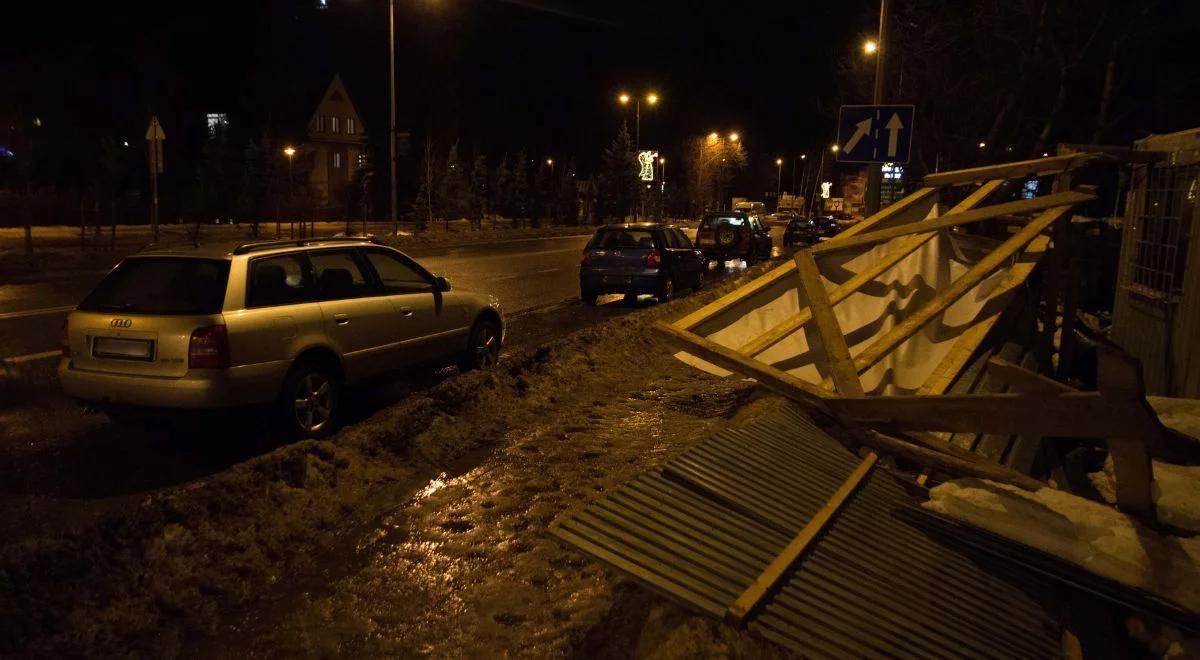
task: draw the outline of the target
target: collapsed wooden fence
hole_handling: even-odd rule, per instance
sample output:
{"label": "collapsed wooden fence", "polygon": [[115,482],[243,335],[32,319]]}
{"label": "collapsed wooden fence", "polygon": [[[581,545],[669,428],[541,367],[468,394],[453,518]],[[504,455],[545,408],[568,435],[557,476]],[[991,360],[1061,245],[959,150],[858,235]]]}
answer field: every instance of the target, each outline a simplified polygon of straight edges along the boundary
{"label": "collapsed wooden fence", "polygon": [[[998,269],[1009,266],[990,299],[1002,301],[1023,284],[1053,246],[1057,259],[1050,264],[1064,274],[1072,206],[1095,198],[1092,193],[1071,190],[1069,172],[1098,158],[1093,154],[1067,155],[929,175],[920,189],[826,242],[798,251],[793,259],[674,323],[657,323],[656,329],[683,350],[720,367],[748,377],[842,426],[853,440],[869,449],[859,466],[811,521],[728,610],[727,621],[739,625],[813,542],[879,461],[879,453],[904,457],[926,467],[919,480],[923,485],[932,471],[987,478],[1034,490],[1047,484],[948,443],[938,432],[1014,433],[1039,438],[1105,438],[1115,466],[1118,506],[1147,520],[1154,516],[1150,454],[1166,433],[1144,399],[1139,364],[1112,350],[1101,350],[1099,392],[1080,392],[1011,363],[993,359],[988,364],[989,374],[1012,387],[1010,393],[946,395],[955,377],[963,370],[1000,317],[1003,307],[983,314],[960,335],[914,396],[866,396],[859,377]],[[853,356],[832,309],[947,229],[988,220],[1031,214],[1025,224],[927,302]],[[697,326],[791,277],[803,308],[735,350],[694,333]],[[818,339],[809,348],[826,379],[818,385],[756,358],[773,345],[811,324]],[[890,251],[830,291],[822,282],[816,259],[823,255],[894,241]],[[1043,288],[1049,293],[1043,325],[1062,332],[1063,352],[1068,348],[1073,284],[1054,280]],[[983,205],[1008,179],[1055,174],[1053,193],[1031,199]],[[907,222],[904,215],[935,199],[944,186],[980,185],[943,216]]]}

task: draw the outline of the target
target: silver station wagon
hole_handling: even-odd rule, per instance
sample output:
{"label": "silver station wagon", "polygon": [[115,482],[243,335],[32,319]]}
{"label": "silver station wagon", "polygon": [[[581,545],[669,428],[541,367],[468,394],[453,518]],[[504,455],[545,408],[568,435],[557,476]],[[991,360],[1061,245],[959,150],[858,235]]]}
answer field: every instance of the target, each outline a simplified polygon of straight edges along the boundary
{"label": "silver station wagon", "polygon": [[130,256],[117,265],[68,317],[59,376],[66,394],[114,413],[138,408],[211,409],[270,404],[287,432],[300,437],[320,437],[333,432],[345,388],[377,375],[412,365],[454,360],[462,370],[492,367],[498,361],[504,325],[497,300],[489,296],[458,291],[397,250],[365,239],[254,242],[236,247],[149,251]]}

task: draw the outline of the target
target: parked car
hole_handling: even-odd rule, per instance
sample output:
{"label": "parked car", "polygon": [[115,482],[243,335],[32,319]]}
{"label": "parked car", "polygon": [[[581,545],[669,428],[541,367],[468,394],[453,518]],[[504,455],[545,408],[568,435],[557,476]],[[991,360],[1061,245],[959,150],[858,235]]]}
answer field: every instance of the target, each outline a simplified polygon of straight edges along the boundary
{"label": "parked car", "polygon": [[708,213],[702,218],[697,231],[696,246],[701,249],[708,259],[722,262],[739,257],[749,263],[770,258],[773,244],[769,231],[758,216],[739,211]]}
{"label": "parked car", "polygon": [[386,372],[431,360],[453,359],[461,369],[491,368],[498,361],[504,326],[498,303],[488,296],[455,290],[402,253],[369,240],[315,239],[250,243],[232,249],[211,247],[146,252],[128,257],[112,270],[68,317],[59,375],[64,391],[72,397],[115,413],[114,419],[133,409],[219,409],[268,404],[285,430],[300,437],[322,437],[334,431],[345,388]]}
{"label": "parked car", "polygon": [[708,264],[702,252],[696,249],[680,227],[658,223],[638,223],[634,224],[614,224],[600,227],[584,249],[580,266],[580,295],[585,304],[594,306],[599,295],[613,293],[624,293],[628,302],[642,294],[650,294],[662,302],[669,301],[677,290],[687,288],[698,290],[703,286]]}
{"label": "parked car", "polygon": [[775,226],[784,227],[799,216],[791,211],[778,211],[766,216],[766,222],[768,226]]}
{"label": "parked car", "polygon": [[841,227],[834,218],[827,216],[814,216],[807,218],[798,218],[790,222],[785,229],[783,238],[784,244],[788,246],[803,245],[811,245],[834,236],[840,231]]}

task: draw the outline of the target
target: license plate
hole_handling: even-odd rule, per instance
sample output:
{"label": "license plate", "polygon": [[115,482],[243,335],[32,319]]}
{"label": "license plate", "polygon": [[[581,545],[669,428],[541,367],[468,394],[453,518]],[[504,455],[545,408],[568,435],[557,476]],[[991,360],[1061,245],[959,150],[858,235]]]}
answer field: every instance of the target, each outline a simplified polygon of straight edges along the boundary
{"label": "license plate", "polygon": [[606,284],[631,284],[631,277],[623,277],[605,276],[602,281]]}
{"label": "license plate", "polygon": [[148,340],[140,340],[105,337],[96,337],[93,341],[92,353],[94,357],[148,361],[153,359],[153,342]]}

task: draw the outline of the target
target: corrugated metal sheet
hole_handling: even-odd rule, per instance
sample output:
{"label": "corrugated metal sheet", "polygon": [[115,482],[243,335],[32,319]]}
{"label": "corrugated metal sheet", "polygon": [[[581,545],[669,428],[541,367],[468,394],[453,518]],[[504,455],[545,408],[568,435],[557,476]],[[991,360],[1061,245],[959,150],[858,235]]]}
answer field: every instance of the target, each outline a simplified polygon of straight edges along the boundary
{"label": "corrugated metal sheet", "polygon": [[[826,533],[749,622],[750,630],[804,655],[831,657],[1059,657],[1058,630],[1038,603],[1047,586],[1041,579],[944,544],[893,515],[896,507],[913,501],[887,473],[877,469],[837,516]],[[552,527],[554,535],[642,580],[651,587],[711,616],[720,617],[861,462],[794,408],[771,413],[742,428],[722,431],[651,474],[646,474],[582,510],[566,515]]]}

